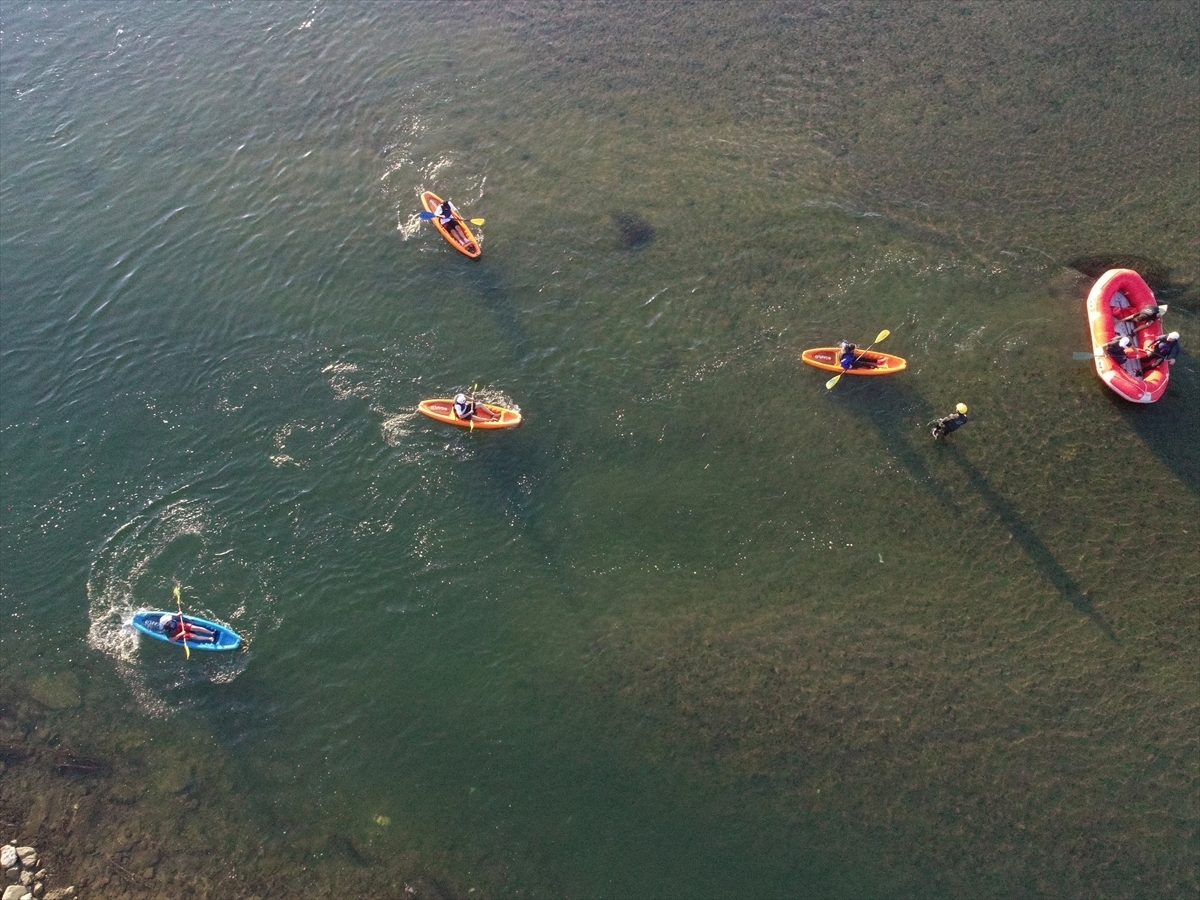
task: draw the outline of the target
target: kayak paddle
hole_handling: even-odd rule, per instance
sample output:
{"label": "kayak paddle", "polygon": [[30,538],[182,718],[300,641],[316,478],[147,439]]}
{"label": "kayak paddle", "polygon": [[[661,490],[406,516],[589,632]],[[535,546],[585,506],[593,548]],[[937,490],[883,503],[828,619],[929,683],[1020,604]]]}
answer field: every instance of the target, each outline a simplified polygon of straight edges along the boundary
{"label": "kayak paddle", "polygon": [[[1072,354],[1074,361],[1084,361],[1094,359],[1101,359],[1106,358],[1106,354],[1094,354],[1081,351],[1077,351]],[[1125,350],[1127,357],[1134,359],[1140,359],[1149,358],[1149,352],[1138,348],[1129,348]]]}
{"label": "kayak paddle", "polygon": [[[890,334],[890,330],[884,329],[878,335],[873,343],[865,350],[859,352],[855,358],[855,362],[872,347],[886,339]],[[825,385],[826,389],[832,389],[840,379],[844,373],[839,373],[829,380]]]}
{"label": "kayak paddle", "polygon": [[187,644],[187,634],[181,606],[180,588],[177,584],[174,589],[174,596],[177,602],[181,633],[181,637],[185,651],[185,659],[190,660],[190,650]]}
{"label": "kayak paddle", "polygon": [[[423,211],[419,213],[420,218],[426,220],[431,220],[437,218],[437,214],[427,211]],[[485,224],[485,219],[481,218],[473,218],[467,221],[474,225],[481,225]],[[460,221],[464,221],[461,217],[456,216],[454,217]]]}

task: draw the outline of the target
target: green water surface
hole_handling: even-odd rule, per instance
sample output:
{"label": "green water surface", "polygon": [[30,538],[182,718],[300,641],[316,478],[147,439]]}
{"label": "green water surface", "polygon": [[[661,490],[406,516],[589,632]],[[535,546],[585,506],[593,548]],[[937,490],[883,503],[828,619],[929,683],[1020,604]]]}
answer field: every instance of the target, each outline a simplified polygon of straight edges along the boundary
{"label": "green water surface", "polygon": [[[0,418],[4,715],[57,730],[63,744],[110,762],[93,793],[134,791],[141,831],[171,836],[194,870],[254,872],[284,896],[350,885],[362,895],[398,896],[410,870],[441,873],[433,893],[514,896],[1193,895],[1197,891],[1200,423],[1195,357],[1200,261],[1200,21],[1194,4],[859,3],[166,5],[0,4]],[[1070,352],[1088,348],[1082,302],[1098,270],[1128,262],[1146,271],[1185,345],[1163,400],[1147,409],[1122,403]],[[185,658],[124,628],[134,609],[169,607],[176,583],[189,610],[232,624],[247,646],[229,658]],[[847,338],[867,345],[880,330],[909,369],[890,379],[829,378],[799,362],[800,350]],[[419,417],[416,402],[473,387],[525,416],[514,432],[470,433]],[[462,258],[416,217],[425,188],[484,218],[481,261]],[[60,813],[66,790],[21,774],[4,799]],[[970,424],[938,445],[925,426],[964,401]],[[117,853],[135,838],[96,813],[92,839]]]}

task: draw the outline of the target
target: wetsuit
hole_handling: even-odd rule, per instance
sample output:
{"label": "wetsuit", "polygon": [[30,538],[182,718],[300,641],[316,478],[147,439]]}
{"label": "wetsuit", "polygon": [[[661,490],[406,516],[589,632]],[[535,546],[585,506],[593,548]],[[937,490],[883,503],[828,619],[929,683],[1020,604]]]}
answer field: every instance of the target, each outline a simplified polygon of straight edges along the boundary
{"label": "wetsuit", "polygon": [[937,420],[933,423],[931,431],[932,436],[936,439],[940,438],[956,430],[967,423],[968,419],[967,415],[962,413],[956,413]]}

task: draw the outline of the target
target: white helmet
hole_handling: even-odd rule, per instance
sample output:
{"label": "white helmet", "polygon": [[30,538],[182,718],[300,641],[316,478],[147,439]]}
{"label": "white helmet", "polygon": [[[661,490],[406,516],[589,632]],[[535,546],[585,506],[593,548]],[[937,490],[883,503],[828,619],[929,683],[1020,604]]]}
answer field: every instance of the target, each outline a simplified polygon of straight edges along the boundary
{"label": "white helmet", "polygon": [[1125,336],[1120,338],[1119,345],[1120,347],[1125,348],[1129,347],[1131,345],[1131,341],[1129,337]]}
{"label": "white helmet", "polygon": [[1167,335],[1168,340],[1175,341],[1179,340],[1180,336],[1178,332],[1172,332]]}
{"label": "white helmet", "polygon": [[453,400],[457,404],[462,404],[466,402],[466,396],[462,393],[458,393]]}

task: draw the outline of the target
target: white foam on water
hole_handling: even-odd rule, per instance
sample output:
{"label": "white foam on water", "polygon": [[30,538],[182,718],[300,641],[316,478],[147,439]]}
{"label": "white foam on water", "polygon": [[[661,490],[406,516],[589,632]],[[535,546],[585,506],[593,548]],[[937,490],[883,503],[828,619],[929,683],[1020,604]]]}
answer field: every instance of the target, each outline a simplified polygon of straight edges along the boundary
{"label": "white foam on water", "polygon": [[392,447],[401,447],[405,445],[414,428],[419,413],[415,409],[392,412],[380,409],[376,410],[384,417],[381,426],[381,433],[385,443]]}
{"label": "white foam on water", "polygon": [[[157,654],[148,653],[143,637],[132,627],[132,616],[141,609],[171,608],[175,585],[186,580],[197,577],[210,579],[218,568],[242,565],[234,553],[209,553],[210,534],[223,529],[207,504],[197,500],[165,498],[152,501],[142,513],[119,527],[107,540],[94,559],[88,581],[89,619],[88,645],[114,659],[117,670],[144,712],[150,715],[164,715],[181,705],[176,699],[164,700],[164,691],[203,682],[229,683],[249,665],[250,655],[245,649],[246,633],[239,629],[245,643],[240,651],[216,653],[195,650],[188,658],[180,652],[177,661],[164,666]],[[194,599],[188,598],[189,610],[221,622],[221,617],[206,609],[196,608]],[[245,611],[244,600],[236,614],[239,618]]]}
{"label": "white foam on water", "polygon": [[[186,534],[201,535],[205,516],[203,508],[193,501],[183,500],[160,506],[160,501],[153,502],[148,510],[118,528],[106,542],[93,562],[88,584],[89,608],[89,645],[118,660],[129,661],[136,656],[138,639],[130,624],[134,612],[139,608],[134,601],[134,589],[154,562],[173,541]],[[171,598],[172,586],[165,586],[164,597]]]}

